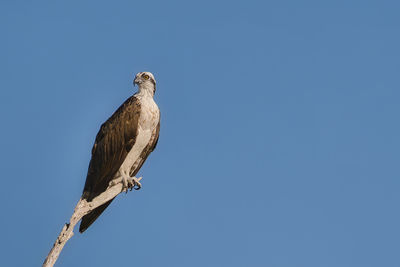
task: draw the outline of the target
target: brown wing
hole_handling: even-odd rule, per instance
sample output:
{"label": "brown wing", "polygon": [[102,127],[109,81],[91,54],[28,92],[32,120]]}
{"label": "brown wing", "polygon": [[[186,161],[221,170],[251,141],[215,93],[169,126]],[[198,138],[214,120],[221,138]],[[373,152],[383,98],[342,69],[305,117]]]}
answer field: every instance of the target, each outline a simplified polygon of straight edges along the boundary
{"label": "brown wing", "polygon": [[[97,196],[106,190],[110,182],[120,167],[135,142],[137,134],[137,127],[140,114],[140,103],[136,97],[132,96],[125,101],[117,110],[101,127],[96,137],[95,143],[92,149],[92,157],[89,165],[88,172],[82,196],[81,197],[90,201]],[[92,212],[83,217],[79,231],[82,232],[89,227],[112,201],[110,201],[92,211]]]}

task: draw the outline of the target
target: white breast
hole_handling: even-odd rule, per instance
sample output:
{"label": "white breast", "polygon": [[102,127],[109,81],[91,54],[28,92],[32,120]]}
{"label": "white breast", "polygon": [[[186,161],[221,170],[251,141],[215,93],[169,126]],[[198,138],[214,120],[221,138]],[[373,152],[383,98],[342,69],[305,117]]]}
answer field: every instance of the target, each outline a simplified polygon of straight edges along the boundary
{"label": "white breast", "polygon": [[141,97],[139,96],[140,101],[141,105],[141,114],[139,120],[139,124],[142,129],[147,130],[151,130],[151,131],[155,129],[159,121],[159,109],[154,100],[152,97],[145,96]]}
{"label": "white breast", "polygon": [[119,170],[119,173],[129,174],[131,168],[134,164],[140,160],[140,156],[145,147],[147,146],[156,130],[160,117],[159,109],[152,97],[148,97],[144,96],[142,97],[138,96],[141,104],[141,112],[138,123],[138,130],[136,138],[135,143],[122,164]]}

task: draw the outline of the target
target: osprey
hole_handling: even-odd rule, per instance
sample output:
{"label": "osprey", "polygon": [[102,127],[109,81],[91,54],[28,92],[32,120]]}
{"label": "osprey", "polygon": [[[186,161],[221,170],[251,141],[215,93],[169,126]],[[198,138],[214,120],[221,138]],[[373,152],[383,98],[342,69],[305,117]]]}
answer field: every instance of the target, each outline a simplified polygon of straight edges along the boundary
{"label": "osprey", "polygon": [[[138,92],[126,100],[105,123],[102,124],[95,140],[92,150],[92,156],[89,164],[87,176],[82,196],[82,199],[89,201],[104,192],[111,183],[117,182],[122,182],[124,191],[134,188],[136,190],[141,188],[140,182],[134,177],[137,173],[149,155],[155,148],[159,138],[160,122],[160,112],[158,107],[153,98],[156,88],[156,82],[154,76],[149,72],[139,72],[134,79],[134,84],[139,86]],[[79,231],[82,233],[94,222],[113,200],[112,199],[83,217],[80,226]]]}

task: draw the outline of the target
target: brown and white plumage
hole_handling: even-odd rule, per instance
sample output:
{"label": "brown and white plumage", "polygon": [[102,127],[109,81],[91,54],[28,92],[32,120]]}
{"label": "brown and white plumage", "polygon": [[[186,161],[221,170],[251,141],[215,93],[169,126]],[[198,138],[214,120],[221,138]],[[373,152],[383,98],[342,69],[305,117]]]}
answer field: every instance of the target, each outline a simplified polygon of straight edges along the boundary
{"label": "brown and white plumage", "polygon": [[[128,180],[135,176],[149,155],[155,148],[158,141],[160,126],[160,112],[153,98],[156,88],[156,83],[153,75],[148,72],[141,72],[136,75],[134,83],[139,85],[139,89],[137,93],[126,100],[115,112],[101,127],[97,135],[92,151],[92,157],[89,165],[87,177],[82,196],[83,199],[91,200],[106,190],[111,181],[122,179],[125,185],[125,187]],[[112,201],[112,199],[83,217],[79,231],[82,233],[91,225]]]}

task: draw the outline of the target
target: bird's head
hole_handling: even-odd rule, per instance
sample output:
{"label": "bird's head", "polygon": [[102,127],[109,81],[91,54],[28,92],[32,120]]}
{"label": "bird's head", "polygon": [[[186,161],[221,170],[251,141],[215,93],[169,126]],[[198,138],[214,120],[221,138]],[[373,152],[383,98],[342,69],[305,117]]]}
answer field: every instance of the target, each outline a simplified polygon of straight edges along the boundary
{"label": "bird's head", "polygon": [[134,81],[134,85],[136,85],[136,83],[139,87],[139,92],[143,92],[145,91],[151,93],[153,96],[156,90],[156,82],[154,77],[152,73],[148,72],[138,72],[140,73],[136,74]]}

